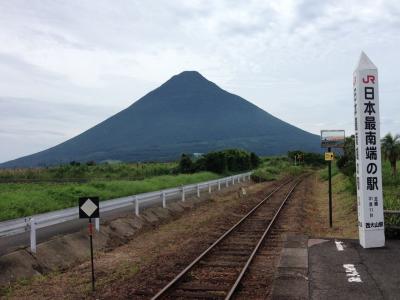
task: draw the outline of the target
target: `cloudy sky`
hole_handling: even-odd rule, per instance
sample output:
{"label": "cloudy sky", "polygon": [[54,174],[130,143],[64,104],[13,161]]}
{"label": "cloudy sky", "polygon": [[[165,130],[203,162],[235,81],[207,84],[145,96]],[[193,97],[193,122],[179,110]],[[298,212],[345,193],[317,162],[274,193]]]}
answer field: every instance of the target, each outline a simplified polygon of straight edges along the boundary
{"label": "cloudy sky", "polygon": [[321,129],[345,129],[348,134],[353,133],[352,74],[362,49],[380,69],[381,126],[382,134],[389,131],[400,133],[400,78],[397,73],[400,66],[400,1],[321,1],[317,0],[303,1],[238,1],[146,1],[94,0],[88,1],[0,0],[0,162],[37,152],[69,139],[128,106],[175,74],[185,70],[196,70],[221,87],[250,101],[276,116],[305,130],[318,134]]}

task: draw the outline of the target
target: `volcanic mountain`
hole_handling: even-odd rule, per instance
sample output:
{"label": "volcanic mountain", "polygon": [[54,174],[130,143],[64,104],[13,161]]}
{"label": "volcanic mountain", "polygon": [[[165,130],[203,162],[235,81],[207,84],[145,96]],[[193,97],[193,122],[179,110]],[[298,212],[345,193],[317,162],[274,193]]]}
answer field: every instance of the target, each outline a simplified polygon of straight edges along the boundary
{"label": "volcanic mountain", "polygon": [[284,154],[289,150],[301,149],[307,151],[320,152],[319,137],[302,130],[277,118],[242,98],[224,90],[195,71],[185,71],[175,76],[125,109],[79,135],[56,146],[40,152],[1,164],[0,167],[26,167],[45,166],[76,161],[84,162],[89,161],[119,160],[124,161],[163,161],[177,159],[183,153],[200,153],[229,148],[240,148],[253,151],[260,155]]}

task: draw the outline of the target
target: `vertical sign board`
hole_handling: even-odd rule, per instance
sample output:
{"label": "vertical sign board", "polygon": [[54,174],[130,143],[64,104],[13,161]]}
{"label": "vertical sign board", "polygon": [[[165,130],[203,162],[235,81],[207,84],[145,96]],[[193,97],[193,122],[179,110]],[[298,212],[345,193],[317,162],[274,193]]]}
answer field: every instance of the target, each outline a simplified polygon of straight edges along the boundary
{"label": "vertical sign board", "polygon": [[358,220],[360,245],[365,248],[381,247],[385,246],[384,224],[381,161],[380,129],[379,112],[378,75],[377,68],[366,55],[362,52],[358,65],[353,75],[354,108],[355,126],[356,177],[357,191]]}

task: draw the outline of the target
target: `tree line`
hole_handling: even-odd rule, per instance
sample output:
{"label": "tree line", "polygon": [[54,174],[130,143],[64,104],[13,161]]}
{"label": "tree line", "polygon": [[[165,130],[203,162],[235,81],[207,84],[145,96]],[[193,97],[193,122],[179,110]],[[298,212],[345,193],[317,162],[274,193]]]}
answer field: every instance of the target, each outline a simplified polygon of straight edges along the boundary
{"label": "tree line", "polygon": [[222,174],[232,172],[238,172],[245,171],[257,168],[260,164],[261,160],[254,152],[250,152],[238,149],[228,149],[221,151],[216,151],[205,154],[198,158],[195,158],[188,154],[182,154],[180,159],[178,168],[180,173],[192,173],[200,171],[208,171]]}
{"label": "tree line", "polygon": [[[388,160],[390,164],[392,171],[392,176],[396,178],[397,172],[397,162],[400,158],[400,135],[392,135],[390,132],[381,139],[381,151],[383,159]],[[344,147],[343,151],[344,151],[343,155],[338,159],[337,165],[341,172],[348,176],[353,176],[356,170],[355,147],[355,139],[354,135],[346,138]]]}
{"label": "tree line", "polygon": [[300,150],[297,150],[293,151],[288,151],[287,155],[289,159],[290,159],[298,165],[303,164],[311,166],[318,167],[322,166],[325,164],[324,155],[320,153],[306,152],[304,152]]}

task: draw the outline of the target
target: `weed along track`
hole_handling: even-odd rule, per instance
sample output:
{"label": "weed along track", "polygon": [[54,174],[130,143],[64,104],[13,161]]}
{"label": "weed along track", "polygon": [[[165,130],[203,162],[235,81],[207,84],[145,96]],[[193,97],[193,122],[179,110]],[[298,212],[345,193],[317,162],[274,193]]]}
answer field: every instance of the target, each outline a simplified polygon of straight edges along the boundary
{"label": "weed along track", "polygon": [[[258,267],[252,265],[257,262],[258,250],[265,244],[274,243],[274,237],[277,233],[271,232],[274,224],[283,208],[302,178],[285,182],[276,188],[252,209],[238,222],[221,236],[172,280],[161,289],[152,299],[184,299],[188,298],[207,299],[230,299],[235,297],[239,291],[244,292],[241,283],[244,278],[251,285],[256,285],[252,281],[250,276],[246,276],[250,266],[251,272]],[[265,250],[263,249],[261,255],[265,255]],[[264,262],[263,268],[266,267]]]}

